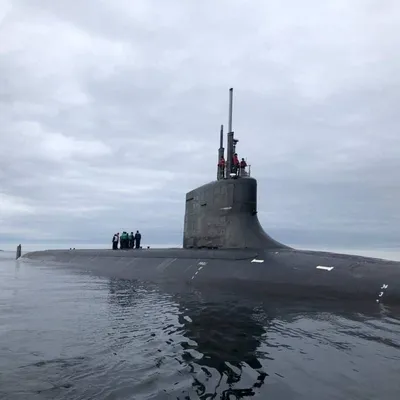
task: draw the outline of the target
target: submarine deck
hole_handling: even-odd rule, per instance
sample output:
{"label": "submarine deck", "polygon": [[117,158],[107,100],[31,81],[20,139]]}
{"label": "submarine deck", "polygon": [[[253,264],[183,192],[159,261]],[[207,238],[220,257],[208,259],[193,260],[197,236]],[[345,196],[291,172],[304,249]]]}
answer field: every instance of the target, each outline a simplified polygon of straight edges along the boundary
{"label": "submarine deck", "polygon": [[[61,261],[77,257],[122,258],[172,258],[189,259],[228,260],[244,260],[253,259],[259,256],[278,255],[286,254],[297,258],[303,256],[312,256],[320,258],[329,258],[329,260],[338,260],[368,262],[383,264],[395,264],[400,266],[400,262],[383,259],[358,255],[352,255],[341,253],[334,253],[326,251],[300,250],[287,247],[286,248],[268,249],[256,249],[252,248],[244,249],[211,249],[201,248],[197,249],[193,248],[189,249],[181,248],[165,248],[131,249],[120,250],[104,249],[56,249],[35,251],[24,254],[21,258],[35,260],[55,259]],[[295,259],[291,260],[296,263]]]}
{"label": "submarine deck", "polygon": [[244,260],[256,257],[259,253],[259,251],[252,249],[195,249],[173,248],[156,248],[152,249],[132,249],[122,250],[100,249],[57,250],[48,250],[31,252],[24,255],[23,258],[36,259],[55,258],[61,261],[66,258],[77,257],[87,257],[138,258],[172,258],[193,259],[228,260]]}
{"label": "submarine deck", "polygon": [[167,249],[114,250],[50,250],[28,253],[21,259],[35,263],[46,264],[51,267],[70,268],[101,276],[140,281],[150,283],[172,286],[174,292],[184,291],[193,286],[197,287],[233,290],[242,295],[263,298],[273,295],[299,299],[310,298],[349,300],[366,300],[370,302],[400,303],[400,262],[341,254],[290,249],[222,249],[218,250],[173,248]]}

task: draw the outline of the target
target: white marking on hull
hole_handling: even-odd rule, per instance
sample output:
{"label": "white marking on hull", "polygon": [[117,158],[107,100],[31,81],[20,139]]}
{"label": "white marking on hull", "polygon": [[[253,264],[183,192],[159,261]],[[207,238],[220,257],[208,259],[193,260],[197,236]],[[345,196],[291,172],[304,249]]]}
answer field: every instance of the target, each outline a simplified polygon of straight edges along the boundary
{"label": "white marking on hull", "polygon": [[388,284],[383,284],[380,288],[381,290],[378,295],[378,299],[377,297],[376,301],[378,303],[380,302],[380,298],[382,298],[385,293],[385,291],[388,287]]}
{"label": "white marking on hull", "polygon": [[317,266],[316,269],[327,270],[325,271],[330,271],[334,269],[334,267],[321,266]]}
{"label": "white marking on hull", "polygon": [[197,265],[199,266],[197,270],[193,275],[191,278],[193,280],[198,273],[202,270],[205,265],[207,265],[207,262],[205,262],[200,261]]}
{"label": "white marking on hull", "polygon": [[255,263],[263,263],[264,261],[265,260],[254,259],[250,262]]}

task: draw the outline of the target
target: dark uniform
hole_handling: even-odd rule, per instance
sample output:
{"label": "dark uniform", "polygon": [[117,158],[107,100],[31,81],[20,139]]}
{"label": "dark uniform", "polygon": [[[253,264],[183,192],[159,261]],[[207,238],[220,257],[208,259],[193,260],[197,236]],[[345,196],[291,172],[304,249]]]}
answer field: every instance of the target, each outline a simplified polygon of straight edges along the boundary
{"label": "dark uniform", "polygon": [[135,239],[136,245],[136,249],[139,249],[140,247],[141,239],[141,235],[138,230],[137,232],[136,230]]}
{"label": "dark uniform", "polygon": [[132,249],[134,248],[134,235],[132,231],[129,235],[129,248]]}

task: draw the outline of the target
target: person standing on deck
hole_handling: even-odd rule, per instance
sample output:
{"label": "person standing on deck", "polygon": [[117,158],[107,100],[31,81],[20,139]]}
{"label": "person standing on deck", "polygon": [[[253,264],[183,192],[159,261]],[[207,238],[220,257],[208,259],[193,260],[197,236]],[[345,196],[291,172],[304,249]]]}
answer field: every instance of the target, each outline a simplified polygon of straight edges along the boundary
{"label": "person standing on deck", "polygon": [[129,249],[133,249],[134,247],[134,235],[132,231],[129,235]]}
{"label": "person standing on deck", "polygon": [[128,235],[126,231],[123,231],[120,238],[120,249],[127,249],[128,247]]}
{"label": "person standing on deck", "polygon": [[222,180],[225,176],[225,165],[226,165],[224,157],[222,156],[219,161],[218,164],[219,176]]}
{"label": "person standing on deck", "polygon": [[240,162],[240,176],[246,176],[246,172],[245,170],[247,166],[247,164],[243,157]]}
{"label": "person standing on deck", "polygon": [[233,167],[233,173],[237,174],[238,173],[239,165],[239,161],[237,153],[234,153],[232,161]]}
{"label": "person standing on deck", "polygon": [[113,250],[117,250],[118,248],[118,241],[119,239],[117,234],[114,234],[113,238],[112,239],[112,248]]}
{"label": "person standing on deck", "polygon": [[140,247],[141,237],[141,235],[137,229],[135,236],[136,248],[137,249],[141,248]]}

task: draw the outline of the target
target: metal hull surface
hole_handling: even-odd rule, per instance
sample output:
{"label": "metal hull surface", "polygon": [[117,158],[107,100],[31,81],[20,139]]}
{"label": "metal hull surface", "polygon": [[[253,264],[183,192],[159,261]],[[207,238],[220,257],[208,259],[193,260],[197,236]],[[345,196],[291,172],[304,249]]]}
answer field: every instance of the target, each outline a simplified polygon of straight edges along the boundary
{"label": "metal hull surface", "polygon": [[142,250],[51,250],[28,253],[22,259],[51,265],[76,269],[102,276],[143,281],[169,287],[176,292],[184,291],[190,288],[211,288],[217,290],[231,291],[249,298],[267,298],[277,296],[287,299],[310,299],[356,301],[366,301],[370,303],[400,304],[400,262],[333,253],[282,249],[269,250],[261,249],[210,250],[202,249],[144,249]]}

